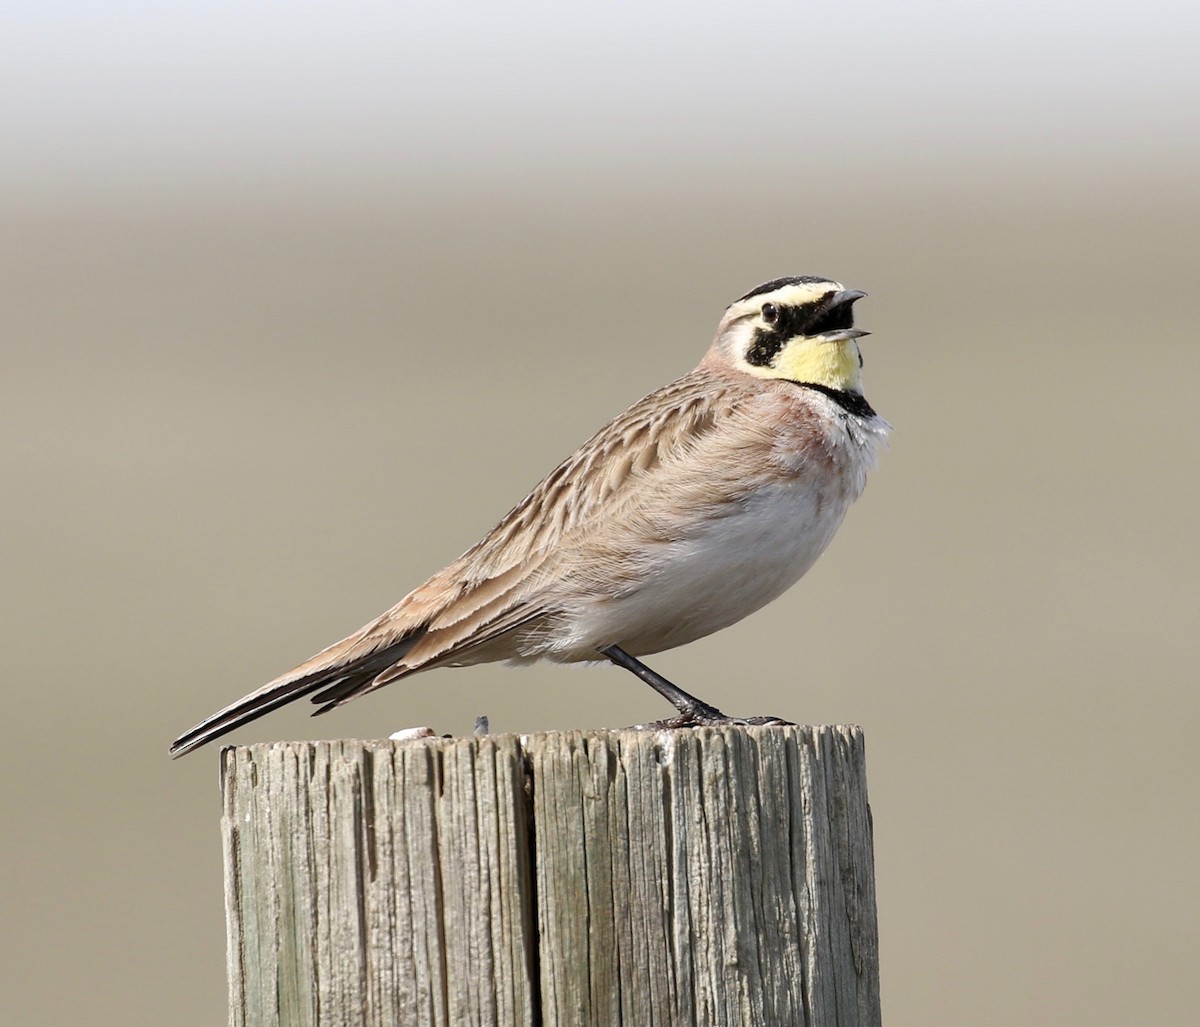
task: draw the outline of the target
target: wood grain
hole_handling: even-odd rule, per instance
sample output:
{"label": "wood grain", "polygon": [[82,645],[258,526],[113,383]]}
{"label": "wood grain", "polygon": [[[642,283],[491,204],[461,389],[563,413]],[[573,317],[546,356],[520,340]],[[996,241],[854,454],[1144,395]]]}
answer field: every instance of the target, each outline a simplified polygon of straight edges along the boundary
{"label": "wood grain", "polygon": [[385,742],[286,743],[226,749],[222,755],[231,1025],[254,1027],[373,1025],[562,1025],[663,1025],[697,1027],[770,1024],[869,1027],[880,1023],[874,883],[862,735],[855,727],[726,727],[695,730],[576,732]]}

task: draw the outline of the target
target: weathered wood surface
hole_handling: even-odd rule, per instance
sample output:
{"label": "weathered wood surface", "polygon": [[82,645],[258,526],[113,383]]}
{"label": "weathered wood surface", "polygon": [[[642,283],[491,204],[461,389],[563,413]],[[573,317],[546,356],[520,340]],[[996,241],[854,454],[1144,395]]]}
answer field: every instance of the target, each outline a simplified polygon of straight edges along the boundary
{"label": "weathered wood surface", "polygon": [[231,1024],[252,1027],[415,1025],[734,1027],[768,1025],[867,1027],[880,1024],[874,882],[862,735],[853,727],[725,727],[700,730],[577,732],[384,742],[289,743],[225,749],[222,757]]}

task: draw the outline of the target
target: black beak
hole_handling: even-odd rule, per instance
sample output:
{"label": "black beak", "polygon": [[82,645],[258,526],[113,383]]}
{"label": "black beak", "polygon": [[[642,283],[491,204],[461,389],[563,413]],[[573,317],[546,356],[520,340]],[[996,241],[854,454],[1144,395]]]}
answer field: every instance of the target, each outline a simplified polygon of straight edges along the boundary
{"label": "black beak", "polygon": [[805,333],[811,336],[824,336],[830,341],[844,341],[870,334],[864,331],[853,327],[854,319],[852,304],[867,294],[857,290],[843,290],[826,297],[819,314],[806,326]]}

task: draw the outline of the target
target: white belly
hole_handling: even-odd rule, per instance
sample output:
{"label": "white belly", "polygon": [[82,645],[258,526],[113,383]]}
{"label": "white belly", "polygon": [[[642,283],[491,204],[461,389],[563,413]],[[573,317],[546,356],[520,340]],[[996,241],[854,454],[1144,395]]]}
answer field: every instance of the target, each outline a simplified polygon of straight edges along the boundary
{"label": "white belly", "polygon": [[660,545],[648,562],[644,579],[636,589],[620,597],[592,600],[574,616],[552,659],[594,659],[597,647],[615,643],[636,656],[676,647],[733,624],[781,595],[813,565],[832,539],[857,491],[834,487],[819,492],[807,481],[792,481],[764,487],[730,515],[707,522],[685,540]]}

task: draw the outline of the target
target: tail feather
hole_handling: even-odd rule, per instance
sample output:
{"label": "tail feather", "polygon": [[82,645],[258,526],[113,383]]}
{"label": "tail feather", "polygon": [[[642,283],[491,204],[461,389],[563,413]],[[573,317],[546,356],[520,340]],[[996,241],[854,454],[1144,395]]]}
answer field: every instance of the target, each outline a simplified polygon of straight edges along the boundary
{"label": "tail feather", "polygon": [[322,683],[318,681],[307,685],[292,684],[262,689],[249,695],[212,715],[175,740],[168,751],[173,758],[178,758],[211,741],[282,706],[319,687]]}
{"label": "tail feather", "polygon": [[170,747],[170,756],[178,758],[209,742],[284,705],[323,688],[326,692],[314,700],[319,702],[337,695],[336,705],[349,699],[384,670],[400,660],[426,632],[422,627],[380,648],[361,651],[361,633],[331,647],[290,673],[271,682],[210,716],[182,735]]}
{"label": "tail feather", "polygon": [[[316,716],[326,713],[375,688],[379,675],[396,669],[394,662],[379,673],[375,667],[365,668],[360,672],[339,678],[327,683],[327,687],[311,697],[310,701],[321,706],[312,714]],[[402,668],[396,677],[412,672],[412,668]]]}

